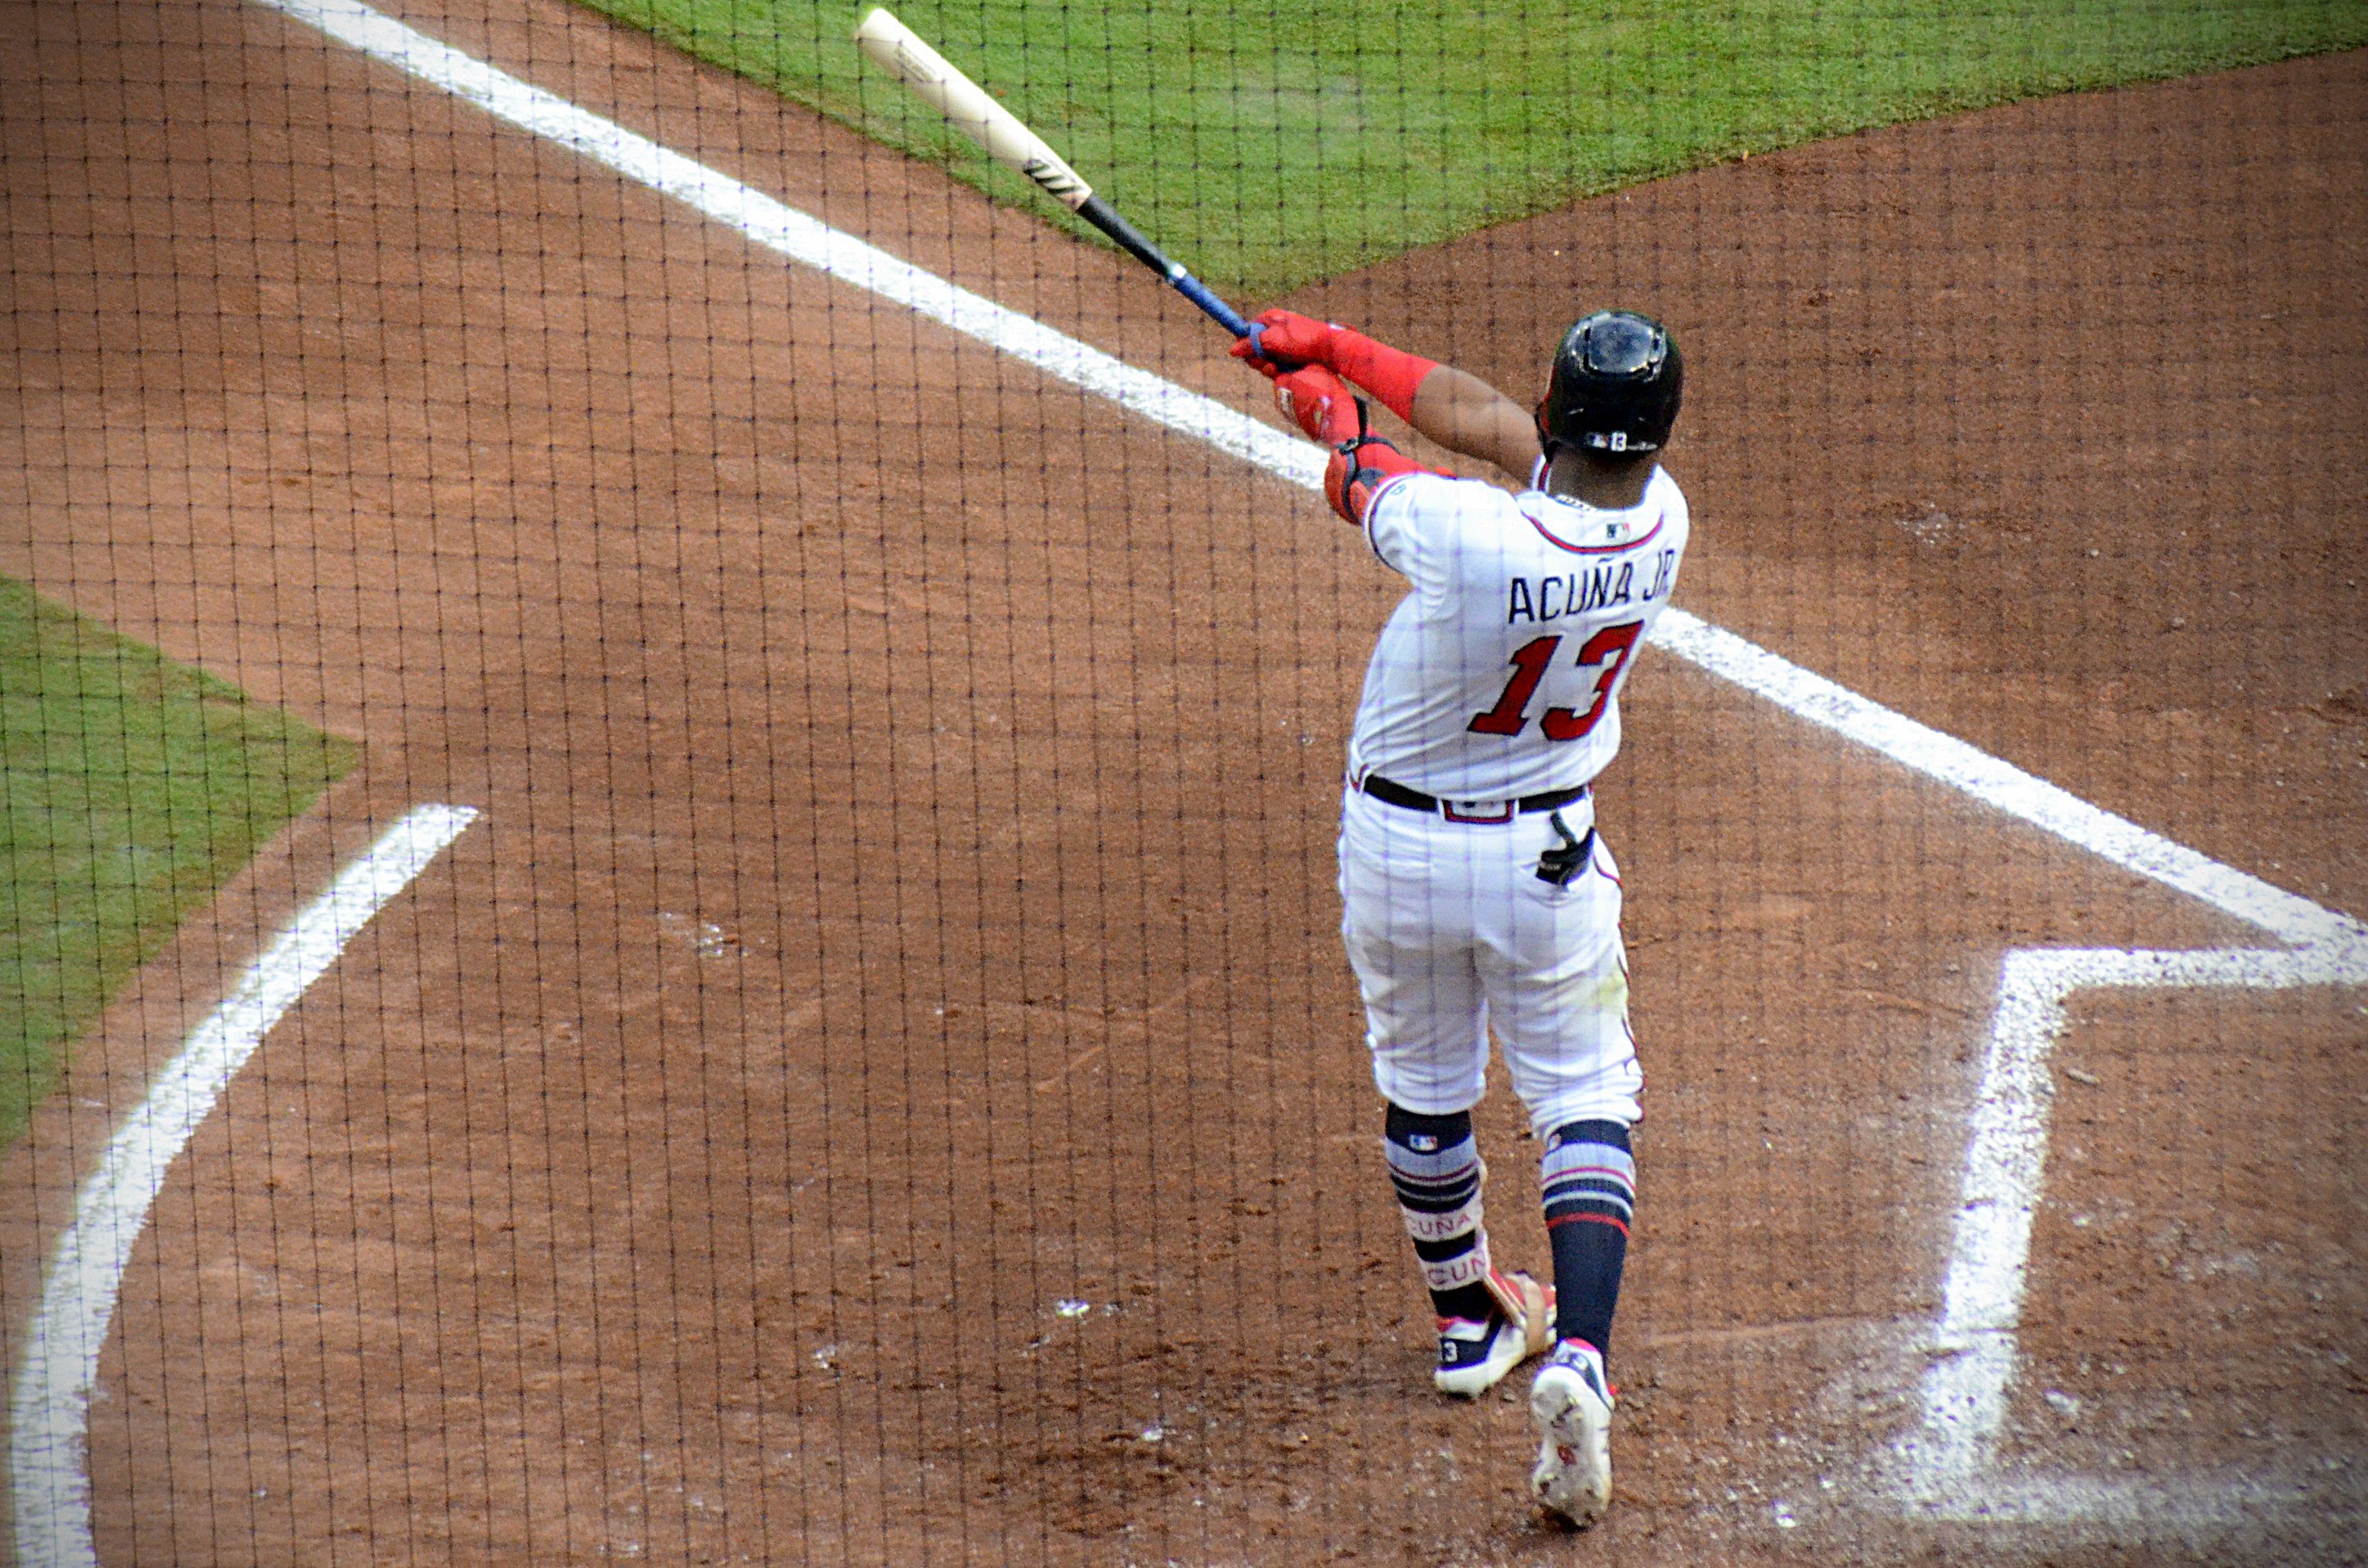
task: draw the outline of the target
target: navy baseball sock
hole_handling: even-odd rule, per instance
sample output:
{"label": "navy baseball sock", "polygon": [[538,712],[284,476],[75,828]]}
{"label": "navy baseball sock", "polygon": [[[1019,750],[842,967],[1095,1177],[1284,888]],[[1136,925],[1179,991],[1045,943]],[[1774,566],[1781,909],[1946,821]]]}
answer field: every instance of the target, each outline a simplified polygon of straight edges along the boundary
{"label": "navy baseball sock", "polygon": [[1557,1299],[1557,1338],[1579,1338],[1606,1355],[1634,1210],[1634,1168],[1628,1127],[1612,1120],[1584,1120],[1566,1124],[1551,1134],[1541,1169],[1544,1213],[1553,1254]]}
{"label": "navy baseball sock", "polygon": [[1432,1117],[1408,1111],[1390,1103],[1385,1124],[1385,1153],[1394,1187],[1439,1317],[1486,1323],[1497,1309],[1485,1283],[1489,1266],[1481,1200],[1482,1169],[1468,1111]]}

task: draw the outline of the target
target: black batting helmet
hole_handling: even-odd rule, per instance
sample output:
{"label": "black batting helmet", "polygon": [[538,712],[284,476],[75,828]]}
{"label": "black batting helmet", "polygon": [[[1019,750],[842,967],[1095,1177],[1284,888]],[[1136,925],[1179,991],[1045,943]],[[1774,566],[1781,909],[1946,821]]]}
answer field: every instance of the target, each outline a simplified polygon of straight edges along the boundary
{"label": "black batting helmet", "polygon": [[1558,446],[1572,444],[1611,454],[1657,451],[1668,440],[1680,406],[1683,377],[1681,357],[1675,340],[1658,322],[1627,310],[1600,311],[1577,320],[1564,335],[1553,365],[1548,389],[1538,405],[1537,421],[1541,440],[1549,458]]}

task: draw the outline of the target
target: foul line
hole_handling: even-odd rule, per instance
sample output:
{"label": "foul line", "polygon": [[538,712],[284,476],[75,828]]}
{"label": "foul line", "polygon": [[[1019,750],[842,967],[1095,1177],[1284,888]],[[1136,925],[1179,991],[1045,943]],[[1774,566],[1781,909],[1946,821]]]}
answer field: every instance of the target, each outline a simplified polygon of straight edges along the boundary
{"label": "foul line", "polygon": [[2089,852],[2298,945],[2368,938],[2368,926],[2157,835],[1963,742],[1897,713],[1695,617],[1670,609],[1661,617],[1651,642],[1816,723]]}
{"label": "foul line", "polygon": [[[2272,934],[2290,950],[2233,949],[2202,952],[2012,950],[2004,957],[1997,1010],[1976,1099],[1936,1347],[1947,1354],[1925,1379],[1925,1431],[1907,1446],[1908,1496],[1927,1504],[1944,1494],[1980,1512],[1977,1481],[1987,1476],[2014,1362],[2013,1339],[2045,1148],[2046,1056],[2064,1024],[2063,998],[2082,986],[2368,984],[2368,926],[2174,843],[1964,744],[1890,710],[1721,629],[1671,608],[1656,625],[1654,643],[1787,710],[2010,816]],[[256,0],[398,69],[683,203],[779,255],[908,308],[1061,380],[1307,489],[1319,488],[1323,456],[1313,448],[1219,402],[1176,386],[946,280],[351,0]],[[2066,1489],[2053,1506],[2081,1517],[2094,1512]]]}
{"label": "foul line", "polygon": [[58,1244],[29,1331],[10,1410],[10,1496],[17,1562],[51,1568],[96,1568],[86,1461],[88,1404],[125,1268],[171,1165],[227,1086],[272,1028],[374,915],[404,889],[478,814],[472,808],[426,804],[410,812],[316,898],[255,962],[154,1082],[144,1101],[110,1140],[96,1171],[78,1192],[72,1222]]}
{"label": "foul line", "polygon": [[469,101],[502,120],[578,153],[738,232],[760,246],[911,310],[1092,393],[1286,478],[1319,490],[1325,458],[1306,443],[1054,331],[1003,305],[952,284],[735,180],[351,0],[256,0],[395,68]]}

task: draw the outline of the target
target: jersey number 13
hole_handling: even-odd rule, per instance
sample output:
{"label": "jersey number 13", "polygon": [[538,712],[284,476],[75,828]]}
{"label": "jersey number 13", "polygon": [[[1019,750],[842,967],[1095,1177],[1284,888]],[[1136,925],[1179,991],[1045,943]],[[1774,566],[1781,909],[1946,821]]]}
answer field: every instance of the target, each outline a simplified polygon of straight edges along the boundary
{"label": "jersey number 13", "polygon": [[[1578,740],[1593,729],[1607,706],[1644,624],[1639,620],[1604,628],[1587,640],[1575,661],[1581,666],[1600,666],[1592,689],[1592,702],[1583,713],[1567,707],[1548,708],[1541,717],[1541,728],[1548,742]],[[1506,736],[1519,735],[1527,723],[1526,709],[1564,639],[1559,634],[1535,638],[1510,655],[1513,673],[1492,709],[1473,717],[1468,728],[1471,733]]]}

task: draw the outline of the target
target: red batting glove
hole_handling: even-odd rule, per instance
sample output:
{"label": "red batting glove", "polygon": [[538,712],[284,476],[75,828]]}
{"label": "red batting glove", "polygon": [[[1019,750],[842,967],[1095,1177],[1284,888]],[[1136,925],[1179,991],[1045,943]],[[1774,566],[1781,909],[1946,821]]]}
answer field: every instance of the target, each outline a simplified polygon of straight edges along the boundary
{"label": "red batting glove", "polygon": [[1255,319],[1258,334],[1236,341],[1231,352],[1272,378],[1283,372],[1277,360],[1294,365],[1327,366],[1337,327],[1278,307],[1262,312]]}
{"label": "red batting glove", "polygon": [[1411,420],[1414,396],[1436,362],[1384,345],[1354,330],[1275,308],[1257,317],[1258,337],[1239,339],[1232,351],[1272,379],[1283,372],[1273,361],[1292,361],[1326,368],[1370,393],[1401,418]]}
{"label": "red batting glove", "polygon": [[1336,374],[1319,366],[1310,365],[1276,376],[1274,391],[1277,406],[1313,440],[1328,447],[1357,437],[1363,426],[1353,395]]}

